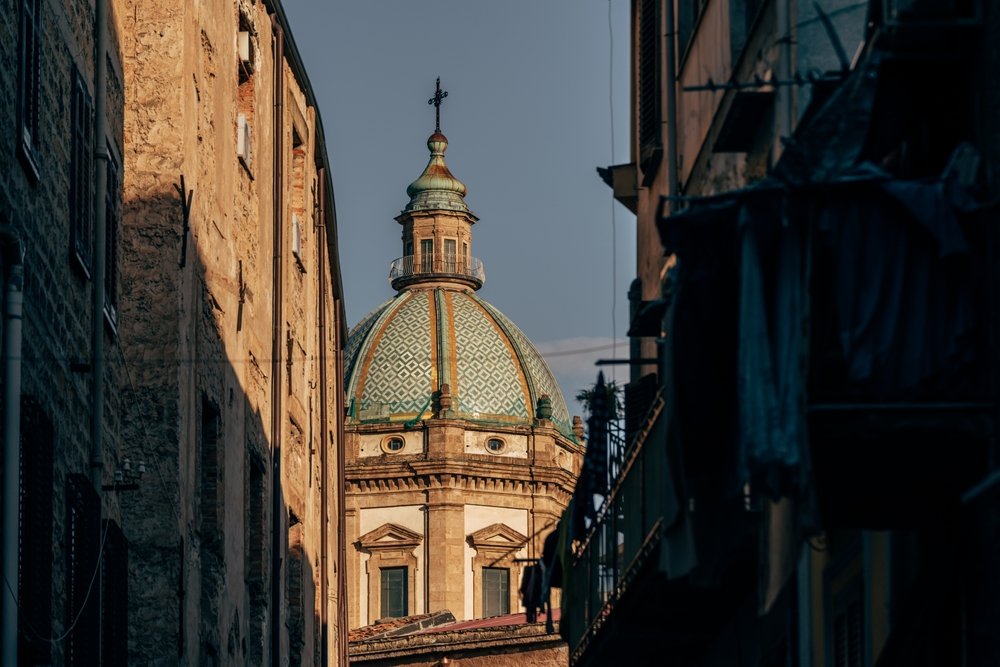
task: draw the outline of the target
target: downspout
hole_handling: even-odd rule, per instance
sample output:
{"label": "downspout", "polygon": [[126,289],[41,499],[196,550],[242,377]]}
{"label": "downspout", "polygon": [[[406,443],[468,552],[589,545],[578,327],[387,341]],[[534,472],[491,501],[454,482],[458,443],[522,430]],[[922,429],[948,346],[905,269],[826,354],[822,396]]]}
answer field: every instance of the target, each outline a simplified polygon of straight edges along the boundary
{"label": "downspout", "polygon": [[[339,477],[338,490],[338,533],[340,570],[338,574],[338,604],[339,616],[338,623],[340,643],[338,658],[342,660],[343,664],[347,664],[348,638],[348,621],[347,578],[346,491],[346,482],[342,476],[346,470],[345,413],[342,408],[336,412],[337,443],[337,468]],[[344,382],[344,347],[347,331],[343,318],[344,312],[342,299],[335,299],[336,353],[335,385],[337,404],[342,404],[345,395]]]}
{"label": "downspout", "polygon": [[271,557],[271,667],[281,667],[281,650],[282,604],[281,595],[282,531],[284,524],[281,495],[281,437],[282,429],[281,406],[281,394],[282,378],[281,373],[283,292],[282,234],[283,202],[283,107],[284,87],[283,83],[284,41],[283,29],[273,13],[270,18],[274,42],[273,180],[272,184],[273,228],[271,384],[272,524]]}
{"label": "downspout", "polygon": [[321,435],[320,439],[321,493],[321,542],[320,593],[321,607],[320,611],[321,625],[321,666],[326,667],[329,663],[329,578],[329,554],[328,467],[328,442],[327,377],[326,328],[326,300],[327,296],[325,262],[326,188],[326,167],[320,167],[318,171],[318,182],[319,218],[317,226],[317,270],[319,282],[319,292],[317,310],[319,335],[320,403],[320,415]]}
{"label": "downspout", "polygon": [[91,330],[91,430],[90,477],[96,493],[101,497],[104,462],[103,443],[104,373],[105,366],[104,345],[104,327],[107,223],[106,214],[107,166],[108,161],[106,108],[107,80],[105,61],[107,22],[107,0],[96,0],[95,49],[95,100],[94,109],[95,125],[94,148],[94,223],[93,300]]}
{"label": "downspout", "polygon": [[14,596],[18,579],[19,534],[18,525],[20,478],[20,415],[23,284],[23,252],[19,237],[5,225],[0,230],[0,240],[3,244],[4,264],[10,264],[5,286],[2,366],[4,395],[3,404],[4,467],[3,484],[3,576],[13,591],[3,591],[2,622],[2,667],[17,667],[18,606]]}

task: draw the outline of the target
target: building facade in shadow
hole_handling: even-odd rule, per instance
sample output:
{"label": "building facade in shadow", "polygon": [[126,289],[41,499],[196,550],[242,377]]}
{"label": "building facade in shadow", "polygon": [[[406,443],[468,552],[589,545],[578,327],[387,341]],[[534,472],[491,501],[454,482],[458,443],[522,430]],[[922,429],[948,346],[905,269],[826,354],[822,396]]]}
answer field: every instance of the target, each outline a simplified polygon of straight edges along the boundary
{"label": "building facade in shadow", "polygon": [[121,0],[59,4],[23,0],[1,19],[6,67],[3,145],[5,170],[0,190],[4,284],[4,573],[13,590],[3,596],[4,656],[23,664],[87,665],[346,664],[346,599],[344,586],[342,349],[346,338],[332,182],[316,101],[279,2],[151,3]]}

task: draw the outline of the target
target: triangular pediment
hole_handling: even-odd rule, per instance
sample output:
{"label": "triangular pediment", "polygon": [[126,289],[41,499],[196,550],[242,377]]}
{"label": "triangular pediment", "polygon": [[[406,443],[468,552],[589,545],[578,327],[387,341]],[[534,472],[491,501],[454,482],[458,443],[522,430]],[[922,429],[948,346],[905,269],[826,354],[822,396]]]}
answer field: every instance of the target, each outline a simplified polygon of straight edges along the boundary
{"label": "triangular pediment", "polygon": [[359,537],[358,541],[361,547],[368,550],[397,549],[412,549],[422,542],[423,536],[416,532],[397,524],[387,523]]}
{"label": "triangular pediment", "polygon": [[478,550],[491,549],[508,550],[522,547],[527,542],[528,538],[516,530],[502,523],[495,523],[474,532],[468,536],[468,543]]}

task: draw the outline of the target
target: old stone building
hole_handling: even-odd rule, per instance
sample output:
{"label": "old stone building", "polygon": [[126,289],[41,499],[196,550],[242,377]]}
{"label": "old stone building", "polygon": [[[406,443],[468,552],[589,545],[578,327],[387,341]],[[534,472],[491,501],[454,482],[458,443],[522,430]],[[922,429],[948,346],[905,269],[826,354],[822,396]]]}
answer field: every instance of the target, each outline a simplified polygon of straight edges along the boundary
{"label": "old stone building", "polygon": [[340,462],[342,306],[329,166],[315,100],[279,2],[242,1],[194,4],[121,1],[116,16],[123,43],[125,81],[125,200],[121,243],[122,287],[119,333],[145,415],[125,421],[126,439],[145,442],[158,477],[147,482],[150,491],[130,498],[124,512],[131,526],[132,572],[130,654],[135,662],[241,665],[275,660],[295,664],[337,663],[342,653],[340,538]]}
{"label": "old stone building", "polygon": [[[123,147],[123,75],[119,36],[102,3],[70,0],[58,3],[21,0],[5,3],[0,18],[0,165],[0,240],[3,287],[3,520],[2,664],[97,664],[103,646],[106,665],[125,664],[126,599],[118,594],[127,579],[122,499],[107,490],[127,458],[140,459],[136,446],[121,438],[122,420],[130,409],[122,361],[110,328],[112,313],[104,308],[105,293],[114,286],[104,278],[102,244],[96,232],[118,220],[122,195],[120,164]],[[103,544],[105,559],[98,571],[98,552]]]}
{"label": "old stone building", "polygon": [[396,220],[402,227],[403,256],[391,263],[390,281],[398,294],[366,316],[352,331],[347,348],[347,489],[348,577],[351,627],[365,626],[382,618],[450,610],[458,620],[509,614],[517,610],[520,575],[527,560],[540,556],[541,542],[565,506],[582,457],[582,426],[572,424],[561,391],[542,358],[526,337],[503,313],[476,294],[485,279],[482,262],[472,256],[472,229],[477,219],[465,202],[466,186],[451,174],[444,160],[448,142],[439,127],[427,141],[431,157],[423,173],[406,189],[410,200]]}
{"label": "old stone building", "polygon": [[346,337],[331,177],[315,99],[278,0],[242,0],[196,4],[129,0],[51,3],[17,0],[0,17],[4,89],[0,204],[4,297],[4,574],[18,596],[3,595],[3,664],[97,665],[346,664],[346,612],[344,582],[342,349]]}

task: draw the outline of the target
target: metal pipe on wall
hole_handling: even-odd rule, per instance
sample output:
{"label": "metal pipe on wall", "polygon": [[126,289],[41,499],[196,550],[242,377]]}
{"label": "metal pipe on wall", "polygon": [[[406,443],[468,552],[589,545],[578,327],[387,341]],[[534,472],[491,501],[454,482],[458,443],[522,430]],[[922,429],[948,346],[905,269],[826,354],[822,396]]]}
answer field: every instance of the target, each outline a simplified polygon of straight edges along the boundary
{"label": "metal pipe on wall", "polygon": [[329,582],[329,551],[328,472],[328,451],[327,369],[326,338],[326,300],[327,296],[325,263],[326,187],[326,167],[321,167],[317,170],[318,178],[319,221],[316,226],[317,238],[317,271],[319,284],[317,310],[319,335],[320,403],[320,423],[321,427],[320,448],[321,479],[320,484],[321,512],[321,551],[320,584],[322,648],[321,665],[326,666],[329,660]]}
{"label": "metal pipe on wall", "polygon": [[106,105],[107,91],[107,76],[105,60],[108,0],[96,0],[95,46],[95,88],[94,111],[95,124],[94,143],[94,209],[93,297],[91,331],[91,430],[90,477],[96,493],[101,496],[104,461],[103,448],[103,419],[105,358],[104,353],[104,327],[107,223],[106,215],[107,165],[108,161]]}
{"label": "metal pipe on wall", "polygon": [[282,426],[281,375],[283,296],[282,228],[283,212],[283,163],[284,33],[277,17],[271,13],[273,44],[274,107],[273,112],[273,174],[272,191],[273,225],[271,387],[272,516],[271,565],[271,662],[273,667],[281,667],[281,573],[284,518],[282,511],[281,488],[281,440]]}
{"label": "metal pipe on wall", "polygon": [[2,615],[2,646],[0,652],[3,667],[17,667],[18,603],[15,597],[18,579],[19,536],[18,525],[20,480],[20,411],[23,290],[23,263],[21,243],[11,230],[1,229],[0,238],[6,247],[5,264],[10,263],[5,287],[3,316],[4,320],[2,361],[3,385],[3,426],[4,448],[3,501],[3,576],[10,591],[0,591],[3,596]]}

